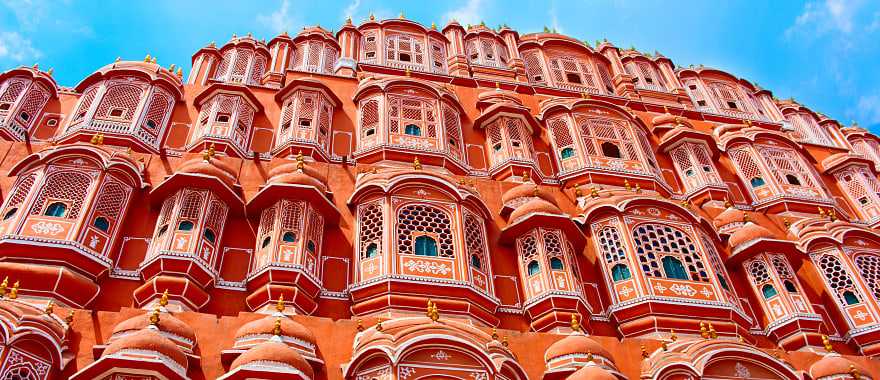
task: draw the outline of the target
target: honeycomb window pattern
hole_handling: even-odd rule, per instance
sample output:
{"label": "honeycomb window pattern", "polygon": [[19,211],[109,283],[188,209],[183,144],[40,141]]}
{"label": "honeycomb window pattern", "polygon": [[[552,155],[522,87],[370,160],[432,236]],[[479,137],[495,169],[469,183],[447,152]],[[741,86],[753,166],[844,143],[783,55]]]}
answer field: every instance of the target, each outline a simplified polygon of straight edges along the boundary
{"label": "honeycomb window pattern", "polygon": [[399,254],[414,254],[414,241],[416,236],[424,234],[430,235],[437,241],[439,257],[450,258],[454,257],[452,226],[450,218],[446,213],[435,207],[419,204],[404,206],[398,212],[397,234],[398,250]]}
{"label": "honeycomb window pattern", "polygon": [[641,266],[646,275],[654,277],[663,277],[662,266],[660,262],[664,256],[672,256],[678,258],[685,266],[691,280],[696,281],[708,282],[708,275],[703,262],[700,258],[696,246],[690,237],[682,231],[667,225],[651,223],[646,223],[633,228],[633,238]]}
{"label": "honeycomb window pattern", "polygon": [[537,240],[534,235],[534,231],[520,238],[517,241],[517,245],[520,258],[523,263],[527,263],[533,260],[538,254]]}
{"label": "honeycomb window pattern", "polygon": [[375,203],[362,206],[359,216],[360,236],[360,259],[368,258],[368,245],[375,244],[377,253],[381,254],[382,239],[382,235],[384,220],[381,203]]}
{"label": "honeycomb window pattern", "polygon": [[854,261],[864,281],[877,301],[880,301],[880,256],[874,254],[864,253],[857,256]]}
{"label": "honeycomb window pattern", "polygon": [[625,260],[626,253],[621,243],[619,233],[617,229],[609,226],[602,229],[599,233],[599,241],[601,249],[603,252],[607,263],[612,263]]}
{"label": "honeycomb window pattern", "polygon": [[770,273],[766,263],[761,260],[756,260],[749,264],[748,271],[752,279],[754,284],[758,285],[763,283],[771,279]]}
{"label": "honeycomb window pattern", "polygon": [[854,283],[838,258],[830,254],[825,254],[818,261],[819,266],[828,283],[830,288],[836,292],[839,302],[843,305],[847,305],[847,301],[845,300],[843,295],[845,291],[850,291],[854,293],[858,293],[855,289]]}

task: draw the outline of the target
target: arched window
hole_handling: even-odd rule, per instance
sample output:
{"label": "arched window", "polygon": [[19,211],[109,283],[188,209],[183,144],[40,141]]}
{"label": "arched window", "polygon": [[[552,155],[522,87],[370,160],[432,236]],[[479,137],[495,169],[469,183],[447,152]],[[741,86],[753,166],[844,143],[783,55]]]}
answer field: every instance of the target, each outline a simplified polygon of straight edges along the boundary
{"label": "arched window", "polygon": [[560,155],[562,159],[565,159],[573,157],[575,152],[573,148],[569,147],[567,147],[562,149]]}
{"label": "arched window", "polygon": [[626,265],[622,264],[618,264],[611,268],[613,282],[625,280],[631,278],[631,274],[629,269]]}
{"label": "arched window", "polygon": [[282,239],[284,242],[291,243],[295,242],[297,240],[296,235],[294,232],[288,231],[283,234]]}
{"label": "arched window", "polygon": [[366,248],[365,257],[368,258],[374,257],[378,255],[378,248],[377,244],[373,243],[370,243]]}
{"label": "arched window", "polygon": [[194,228],[194,224],[190,221],[181,221],[178,225],[178,230],[181,231],[190,231]]}
{"label": "arched window", "polygon": [[874,254],[862,253],[855,257],[854,262],[859,273],[870,291],[879,302],[880,300],[880,255]]}
{"label": "arched window", "polygon": [[60,217],[65,217],[67,210],[67,205],[62,202],[54,202],[49,204],[44,213],[45,216]]}
{"label": "arched window", "polygon": [[203,234],[205,239],[211,243],[214,243],[216,239],[216,236],[214,232],[210,229],[205,229],[204,234]]}
{"label": "arched window", "polygon": [[843,292],[842,296],[847,305],[852,305],[857,304],[860,302],[857,296],[851,291],[846,291],[844,292]]}
{"label": "arched window", "polygon": [[676,279],[687,280],[689,279],[686,271],[681,261],[674,257],[670,256],[666,256],[661,259],[664,271],[667,278]]}
{"label": "arched window", "polygon": [[13,217],[16,213],[18,209],[14,207],[13,207],[5,213],[3,219],[4,221],[9,219]]}
{"label": "arched window", "polygon": [[610,142],[603,142],[601,145],[601,149],[604,156],[614,158],[621,158],[621,153],[619,148],[617,145]]}
{"label": "arched window", "polygon": [[310,252],[314,253],[316,248],[314,241],[310,240],[308,240],[306,245],[306,249]]}
{"label": "arched window", "polygon": [[482,265],[481,260],[479,256],[475,254],[474,254],[472,255],[471,256],[471,266],[477,269],[481,269]]}
{"label": "arched window", "polygon": [[550,267],[553,270],[564,270],[564,264],[562,260],[557,257],[553,257],[549,259]]}
{"label": "arched window", "polygon": [[102,231],[107,232],[109,229],[109,222],[106,218],[102,217],[98,217],[94,220],[93,225],[94,227]]}
{"label": "arched window", "polygon": [[761,177],[754,177],[750,179],[750,185],[754,188],[760,187],[765,185],[765,180]]}
{"label": "arched window", "polygon": [[797,291],[797,289],[793,282],[788,280],[784,280],[783,284],[787,292],[794,293],[798,292]]}
{"label": "arched window", "polygon": [[719,274],[717,276],[719,283],[724,290],[730,291],[729,285],[728,284],[724,276],[723,276]]}
{"label": "arched window", "polygon": [[415,238],[414,246],[415,246],[414,250],[415,255],[424,256],[438,256],[437,247],[437,242],[432,238],[426,235],[422,235]]}
{"label": "arched window", "polygon": [[159,238],[163,236],[167,231],[168,227],[169,226],[165,225],[163,226],[162,226],[157,234],[157,238]]}
{"label": "arched window", "polygon": [[271,237],[268,237],[268,236],[262,241],[261,248],[265,248],[269,246],[271,242]]}
{"label": "arched window", "polygon": [[765,299],[768,299],[773,297],[777,295],[778,293],[776,289],[771,285],[767,284],[762,287],[762,293]]}
{"label": "arched window", "polygon": [[421,128],[418,126],[414,124],[409,124],[405,126],[405,134],[413,136],[421,136]]}
{"label": "arched window", "polygon": [[527,266],[527,272],[529,276],[532,276],[536,274],[540,273],[540,267],[538,262],[534,260],[530,262],[529,262]]}
{"label": "arched window", "polygon": [[786,174],[785,177],[787,182],[792,185],[800,186],[801,184],[800,180],[794,175],[790,174]]}

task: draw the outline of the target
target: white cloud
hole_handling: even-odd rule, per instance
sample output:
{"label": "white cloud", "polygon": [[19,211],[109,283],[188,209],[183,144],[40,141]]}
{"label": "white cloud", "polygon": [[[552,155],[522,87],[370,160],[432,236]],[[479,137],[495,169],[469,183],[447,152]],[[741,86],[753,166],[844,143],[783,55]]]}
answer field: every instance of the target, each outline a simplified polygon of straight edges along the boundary
{"label": "white cloud", "polygon": [[0,60],[9,60],[16,63],[21,63],[33,61],[42,57],[42,53],[32,46],[32,42],[17,32],[0,32]]}
{"label": "white cloud", "polygon": [[553,3],[547,12],[551,22],[550,29],[555,32],[561,34],[565,33],[563,27],[559,23],[556,7],[555,3]]}
{"label": "white cloud", "polygon": [[293,17],[290,13],[291,4],[289,0],[282,0],[281,3],[280,8],[268,15],[260,14],[257,15],[257,22],[264,25],[273,32],[278,33],[285,31],[292,32],[296,23]]}
{"label": "white cloud", "polygon": [[478,24],[483,21],[481,13],[481,9],[483,4],[483,0],[468,0],[462,7],[448,11],[443,16],[445,21],[448,22],[454,20],[463,25],[468,24]]}
{"label": "white cloud", "polygon": [[350,18],[354,19],[355,14],[358,10],[359,7],[361,3],[361,0],[353,0],[349,5],[344,8],[343,14],[343,18],[346,19]]}
{"label": "white cloud", "polygon": [[[14,14],[18,23],[23,29],[30,30],[34,29],[40,23],[45,19],[48,13],[50,4],[42,0],[0,0],[0,4]],[[57,4],[52,6],[59,6]]]}
{"label": "white cloud", "polygon": [[867,124],[869,125],[880,123],[880,95],[869,95],[860,97],[857,106],[856,118]]}
{"label": "white cloud", "polygon": [[815,37],[829,33],[835,33],[847,35],[854,31],[855,19],[864,2],[863,0],[822,0],[806,3],[802,12],[795,20],[794,24],[785,31],[785,36],[789,38],[800,37]]}

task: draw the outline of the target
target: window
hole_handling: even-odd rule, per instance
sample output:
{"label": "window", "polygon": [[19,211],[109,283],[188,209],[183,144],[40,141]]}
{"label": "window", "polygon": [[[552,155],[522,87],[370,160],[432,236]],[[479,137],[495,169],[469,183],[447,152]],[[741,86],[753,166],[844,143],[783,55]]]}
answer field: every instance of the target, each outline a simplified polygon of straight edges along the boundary
{"label": "window", "polygon": [[147,120],[146,123],[145,123],[148,128],[153,129],[157,126],[156,122],[152,120]]}
{"label": "window", "polygon": [[365,132],[365,136],[371,136],[375,134],[375,129],[374,129],[370,128],[372,129],[367,129]]}
{"label": "window", "polygon": [[26,112],[21,112],[20,115],[19,115],[22,120],[27,121],[30,117],[30,115]]}
{"label": "window", "polygon": [[299,121],[299,126],[303,128],[309,128],[311,124],[311,120],[306,118],[301,118]]}
{"label": "window", "polygon": [[157,238],[159,238],[163,236],[167,231],[168,227],[169,226],[165,225],[161,227],[157,235]]}
{"label": "window", "polygon": [[219,123],[228,123],[230,119],[230,115],[228,114],[218,114],[216,120]]}
{"label": "window", "polygon": [[730,291],[729,285],[728,284],[725,278],[719,274],[717,277],[719,282],[719,283],[724,290]]}
{"label": "window", "polygon": [[536,274],[540,273],[540,267],[538,262],[534,260],[530,262],[529,262],[527,266],[527,270],[528,276],[532,276]]}
{"label": "window", "polygon": [[471,256],[471,266],[477,269],[481,269],[481,261],[478,255],[474,254],[472,255]]}
{"label": "window", "polygon": [[574,149],[570,147],[566,147],[568,148],[563,148],[561,152],[561,157],[562,159],[566,159],[570,158],[574,156]]}
{"label": "window", "polygon": [[554,257],[549,260],[550,264],[550,268],[553,270],[564,270],[564,265],[563,261],[559,258],[558,257]]}
{"label": "window", "polygon": [[9,103],[3,103],[1,104],[0,105],[0,110],[8,110],[10,108],[11,104]]}
{"label": "window", "polygon": [[405,126],[405,134],[413,136],[421,136],[421,128],[418,126],[414,124],[409,124]]}
{"label": "window", "polygon": [[765,180],[761,177],[754,177],[750,179],[750,185],[754,188],[758,187],[766,185],[765,184]]}
{"label": "window", "polygon": [[110,110],[109,116],[112,117],[120,118],[124,117],[125,111],[125,109],[121,108],[114,108]]}
{"label": "window", "polygon": [[685,269],[681,261],[674,257],[670,256],[662,257],[662,262],[664,271],[667,278],[685,280],[689,279]]}
{"label": "window", "polygon": [[283,241],[286,242],[291,243],[296,241],[297,240],[296,235],[295,233],[288,231],[289,232],[285,232],[282,238]]}
{"label": "window", "polygon": [[859,300],[857,296],[851,291],[846,290],[843,294],[843,298],[847,305],[854,305],[859,303]]}
{"label": "window", "polygon": [[59,217],[63,217],[66,215],[67,207],[66,203],[58,202],[53,202],[47,207],[44,213],[45,216]]}
{"label": "window", "polygon": [[622,264],[618,264],[611,268],[612,278],[614,282],[625,280],[631,278],[631,274],[629,269],[626,265]]}
{"label": "window", "polygon": [[794,293],[798,292],[797,291],[796,287],[792,281],[786,280],[783,284],[787,292]]}
{"label": "window", "polygon": [[106,218],[102,217],[98,217],[94,220],[93,225],[94,227],[102,231],[107,232],[109,229],[109,222]]}
{"label": "window", "polygon": [[178,226],[178,230],[181,231],[190,231],[193,229],[194,225],[191,221],[181,221]]}
{"label": "window", "polygon": [[306,245],[306,249],[310,252],[314,253],[316,248],[314,241],[310,240],[308,240]]}
{"label": "window", "polygon": [[4,214],[3,221],[8,220],[13,217],[16,214],[17,210],[18,209],[13,207]]}
{"label": "window", "polygon": [[426,235],[422,235],[415,238],[415,255],[424,256],[438,256],[437,247],[436,241],[432,238]]}
{"label": "window", "polygon": [[785,177],[787,182],[792,185],[801,186],[801,183],[799,179],[794,175],[790,174],[786,174]]}
{"label": "window", "polygon": [[51,127],[56,126],[58,121],[57,119],[49,119],[46,124]]}
{"label": "window", "polygon": [[214,232],[210,229],[205,229],[204,233],[203,235],[205,239],[211,243],[214,243],[216,239],[216,236]]}
{"label": "window", "polygon": [[610,142],[603,142],[601,145],[602,152],[604,156],[612,158],[621,158],[621,153],[619,148],[617,145]]}
{"label": "window", "polygon": [[270,245],[271,241],[271,237],[267,237],[262,241],[261,248],[265,248]]}
{"label": "window", "polygon": [[370,243],[366,248],[366,258],[369,258],[374,257],[378,255],[378,247],[376,243]]}
{"label": "window", "polygon": [[778,293],[776,289],[771,285],[767,284],[762,287],[762,293],[765,299],[768,299],[773,297],[777,295]]}
{"label": "window", "polygon": [[566,79],[569,83],[573,83],[580,84],[582,83],[580,76],[576,73],[566,73]]}

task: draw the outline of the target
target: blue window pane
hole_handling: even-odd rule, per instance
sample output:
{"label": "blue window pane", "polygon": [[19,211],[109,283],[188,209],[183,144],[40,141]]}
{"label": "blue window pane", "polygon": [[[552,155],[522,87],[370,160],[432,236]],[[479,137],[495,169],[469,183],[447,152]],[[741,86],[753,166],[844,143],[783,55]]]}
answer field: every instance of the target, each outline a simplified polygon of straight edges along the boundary
{"label": "blue window pane", "polygon": [[205,239],[209,241],[210,243],[214,243],[216,238],[216,237],[215,233],[211,230],[210,229],[206,229],[203,234]]}
{"label": "blue window pane", "polygon": [[570,158],[574,156],[574,149],[569,147],[567,148],[562,149],[561,154],[561,158],[565,159]]}
{"label": "blue window pane", "polygon": [[540,269],[539,265],[537,261],[532,261],[528,264],[527,268],[527,272],[529,276],[531,276],[540,273]]}
{"label": "blue window pane", "polygon": [[688,280],[688,276],[684,267],[680,260],[671,256],[667,256],[662,259],[663,267],[667,278],[675,279]]}
{"label": "blue window pane", "polygon": [[437,245],[436,241],[432,238],[428,236],[423,235],[419,236],[415,239],[415,254],[422,256],[437,256]]}
{"label": "blue window pane", "polygon": [[102,231],[107,232],[109,229],[109,222],[106,218],[102,217],[98,217],[94,220],[93,225],[94,227]]}
{"label": "blue window pane", "polygon": [[181,221],[178,226],[178,230],[183,231],[190,231],[193,229],[194,225],[192,222],[188,221]]}
{"label": "blue window pane", "polygon": [[551,269],[556,270],[562,270],[564,269],[564,265],[561,259],[557,258],[558,257],[554,257],[550,259],[550,265]]}
{"label": "blue window pane", "polygon": [[374,257],[378,255],[378,249],[377,244],[374,243],[370,243],[366,248],[366,258],[369,258]]}
{"label": "blue window pane", "polygon": [[778,293],[776,289],[771,285],[767,284],[762,287],[762,292],[765,299],[768,299],[777,295]]}
{"label": "blue window pane", "polygon": [[54,202],[47,207],[44,216],[60,217],[64,217],[66,215],[67,205],[61,202]]}
{"label": "blue window pane", "polygon": [[405,126],[405,134],[415,136],[421,136],[421,128],[418,126],[413,124],[409,124]]}
{"label": "blue window pane", "polygon": [[627,266],[623,264],[616,264],[612,269],[612,277],[615,282],[618,281],[625,280],[631,278],[631,273]]}
{"label": "blue window pane", "polygon": [[765,181],[760,177],[753,177],[750,181],[751,186],[754,187],[759,187],[765,185]]}
{"label": "blue window pane", "polygon": [[853,292],[849,291],[845,291],[843,294],[843,297],[847,305],[852,305],[860,303],[858,298]]}

